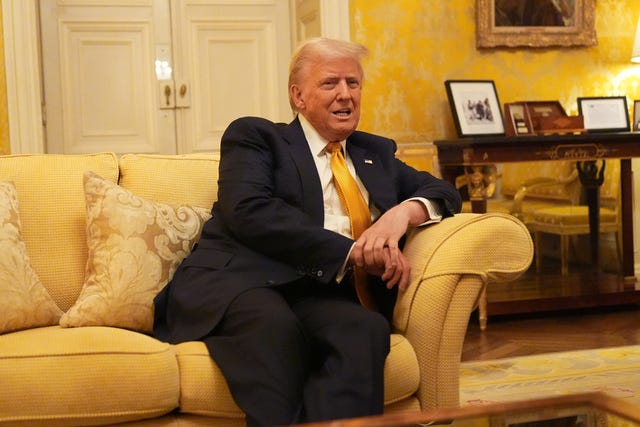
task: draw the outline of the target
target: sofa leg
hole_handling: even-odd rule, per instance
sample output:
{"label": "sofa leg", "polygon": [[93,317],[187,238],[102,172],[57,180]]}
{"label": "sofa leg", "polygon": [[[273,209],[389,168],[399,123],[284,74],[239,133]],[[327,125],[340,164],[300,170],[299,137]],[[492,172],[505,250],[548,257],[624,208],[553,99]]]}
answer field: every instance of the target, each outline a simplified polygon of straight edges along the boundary
{"label": "sofa leg", "polygon": [[487,298],[486,287],[484,287],[480,294],[478,307],[479,315],[479,322],[480,330],[484,331],[487,327],[488,316],[487,315]]}

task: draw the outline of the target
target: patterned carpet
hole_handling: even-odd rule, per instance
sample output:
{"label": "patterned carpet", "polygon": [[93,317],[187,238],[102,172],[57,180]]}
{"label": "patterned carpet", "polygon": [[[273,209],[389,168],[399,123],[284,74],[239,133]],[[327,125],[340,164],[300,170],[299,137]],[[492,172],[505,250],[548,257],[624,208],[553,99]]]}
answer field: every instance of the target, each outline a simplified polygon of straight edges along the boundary
{"label": "patterned carpet", "polygon": [[496,402],[504,402],[575,393],[600,391],[625,400],[640,407],[640,345],[632,346],[554,353],[542,355],[508,358],[490,361],[462,362],[460,374],[461,405],[479,405]]}

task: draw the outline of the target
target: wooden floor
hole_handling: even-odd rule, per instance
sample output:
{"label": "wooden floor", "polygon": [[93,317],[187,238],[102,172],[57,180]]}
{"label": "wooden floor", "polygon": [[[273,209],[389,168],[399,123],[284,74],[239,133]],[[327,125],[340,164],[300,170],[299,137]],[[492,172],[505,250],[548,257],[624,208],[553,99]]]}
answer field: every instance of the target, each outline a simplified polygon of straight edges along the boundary
{"label": "wooden floor", "polygon": [[640,305],[630,305],[630,306],[572,310],[564,312],[525,314],[490,317],[486,331],[480,331],[476,312],[471,319],[463,347],[462,361],[497,359],[501,358],[553,352],[640,344]]}

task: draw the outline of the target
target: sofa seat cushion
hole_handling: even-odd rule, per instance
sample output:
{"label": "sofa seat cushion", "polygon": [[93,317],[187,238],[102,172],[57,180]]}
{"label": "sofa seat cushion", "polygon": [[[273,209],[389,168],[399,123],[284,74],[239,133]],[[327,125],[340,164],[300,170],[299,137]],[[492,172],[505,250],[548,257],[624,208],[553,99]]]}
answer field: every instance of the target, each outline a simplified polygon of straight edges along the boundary
{"label": "sofa seat cushion", "polygon": [[414,394],[418,389],[420,377],[420,369],[416,355],[412,345],[403,335],[397,334],[391,334],[391,349],[385,364],[385,394],[384,399],[385,405],[400,401]]}
{"label": "sofa seat cushion", "polygon": [[0,425],[56,426],[61,425],[103,425],[156,417],[172,411],[179,405],[179,377],[177,361],[172,346],[145,335],[122,329],[103,327],[92,327],[65,329],[58,326],[50,326],[0,335]]}
{"label": "sofa seat cushion", "polygon": [[[229,390],[228,385],[216,363],[212,360],[204,343],[200,342],[186,342],[174,346],[180,368],[180,411],[184,413],[233,418],[240,418],[245,416],[233,399]],[[385,406],[400,401],[413,395],[418,389],[420,371],[416,355],[410,343],[402,336],[398,334],[391,334],[391,350],[385,365]]]}

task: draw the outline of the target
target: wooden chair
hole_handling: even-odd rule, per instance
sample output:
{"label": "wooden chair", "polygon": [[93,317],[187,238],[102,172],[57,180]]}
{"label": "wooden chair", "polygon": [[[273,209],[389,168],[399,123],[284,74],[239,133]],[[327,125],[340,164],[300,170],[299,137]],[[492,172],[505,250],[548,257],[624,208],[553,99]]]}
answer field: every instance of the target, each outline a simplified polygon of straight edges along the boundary
{"label": "wooden chair", "polygon": [[[561,275],[568,275],[570,248],[573,236],[590,234],[588,205],[567,205],[537,209],[532,213],[531,220],[527,225],[534,235],[536,267],[538,272],[542,272],[542,233],[560,235],[560,247]],[[600,189],[600,208],[599,212],[600,220],[600,233],[615,233],[615,241],[617,259],[619,266],[622,260],[620,234],[621,230],[620,209],[620,160],[607,160],[603,175],[604,180]]]}
{"label": "wooden chair", "polygon": [[[531,162],[507,163],[502,166],[502,170],[498,175],[495,193],[487,194],[487,212],[497,212],[508,213],[515,216],[527,225],[532,221],[533,212],[545,208],[560,206],[575,205],[579,204],[581,188],[575,163],[571,161],[554,161],[547,162],[539,161]],[[469,177],[465,175],[460,177],[457,181],[458,188],[468,185]],[[464,202],[462,212],[472,212],[470,202]],[[486,187],[490,190],[490,186]]]}
{"label": "wooden chair", "polygon": [[[532,221],[534,212],[541,209],[577,205],[580,200],[581,186],[575,161],[533,161],[529,162],[507,163],[502,166],[502,171],[498,173],[489,164],[481,169],[472,170],[456,179],[456,185],[459,189],[465,186],[472,188],[476,180],[483,179],[487,200],[487,212],[498,212],[510,214],[514,216],[524,223],[531,233],[530,225]],[[479,323],[482,330],[486,329],[487,321],[487,297],[485,288],[479,297],[478,308]],[[472,212],[471,201],[465,201],[462,208],[462,212]],[[483,174],[482,179],[477,173]]]}

